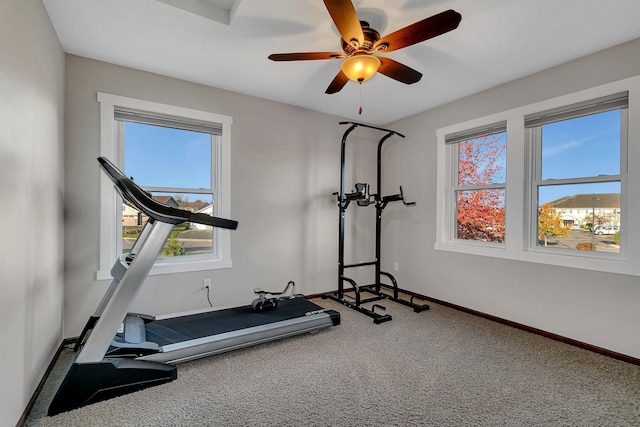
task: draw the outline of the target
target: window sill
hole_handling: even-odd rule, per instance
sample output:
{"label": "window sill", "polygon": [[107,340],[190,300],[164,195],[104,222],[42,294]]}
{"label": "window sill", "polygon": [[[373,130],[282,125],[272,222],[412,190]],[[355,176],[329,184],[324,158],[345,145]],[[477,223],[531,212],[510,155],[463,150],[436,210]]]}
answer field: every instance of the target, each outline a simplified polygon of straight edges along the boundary
{"label": "window sill", "polygon": [[455,242],[439,242],[434,245],[435,250],[511,260],[589,270],[629,275],[640,276],[640,265],[634,265],[620,254],[606,256],[600,252],[592,255],[583,251],[570,252],[561,254],[555,253],[551,254],[541,248],[533,248],[526,250],[515,250],[504,247],[490,247],[480,244],[467,244]]}
{"label": "window sill", "polygon": [[[205,259],[201,258],[193,261],[174,261],[160,260],[156,261],[149,274],[149,276],[157,275],[181,273],[229,268],[232,268],[232,260],[228,259],[224,260],[207,258]],[[110,270],[98,270],[96,273],[96,280],[112,280],[113,278]]]}

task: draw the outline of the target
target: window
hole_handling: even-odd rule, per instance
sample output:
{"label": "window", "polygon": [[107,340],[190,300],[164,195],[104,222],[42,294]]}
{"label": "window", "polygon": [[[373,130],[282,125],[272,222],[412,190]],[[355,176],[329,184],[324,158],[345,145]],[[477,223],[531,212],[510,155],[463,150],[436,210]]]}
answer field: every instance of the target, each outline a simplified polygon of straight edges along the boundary
{"label": "window", "polygon": [[[626,176],[627,115],[628,93],[623,92],[550,111],[525,116],[525,127],[529,129],[529,137],[534,153],[531,206],[536,206],[537,219],[534,245],[552,250],[563,249],[619,253],[622,244],[620,227],[622,219],[620,213],[622,183]],[[574,208],[583,210],[582,215],[572,213]],[[598,227],[605,227],[606,236]],[[618,231],[612,233],[614,226]]]}
{"label": "window", "polygon": [[452,168],[454,184],[451,197],[455,202],[456,225],[454,231],[455,238],[465,240],[504,243],[505,239],[506,139],[506,122],[488,127],[446,136],[446,141],[455,151],[454,155],[456,167]]}
{"label": "window", "polygon": [[631,220],[631,212],[640,212],[640,193],[633,185],[640,180],[640,145],[626,142],[640,140],[640,113],[631,107],[640,97],[640,76],[483,117],[437,130],[437,188],[436,249],[478,255],[626,274],[640,275],[640,250],[627,242],[640,241],[640,229]]}
{"label": "window", "polygon": [[[202,212],[213,215],[216,210],[214,205],[215,179],[213,154],[217,152],[221,131],[218,126],[193,125],[180,120],[148,115],[116,108],[115,114],[118,139],[118,145],[123,147],[124,156],[124,173],[132,178],[156,200],[168,205],[195,212]],[[197,224],[184,223],[174,227],[170,238],[161,253],[162,257],[207,254],[218,255],[214,237],[216,230]],[[128,251],[148,218],[133,207],[123,202],[122,237],[122,251]]]}
{"label": "window", "polygon": [[[113,161],[158,201],[183,209],[229,218],[230,136],[231,118],[211,113],[106,94],[98,93],[101,112],[101,154]],[[169,273],[231,267],[229,231],[186,223],[176,226],[150,274]],[[101,182],[102,209],[101,218],[100,268],[97,279],[109,279],[111,266],[118,253],[127,252],[147,218],[134,207],[122,202],[116,194],[109,180],[103,178]]]}

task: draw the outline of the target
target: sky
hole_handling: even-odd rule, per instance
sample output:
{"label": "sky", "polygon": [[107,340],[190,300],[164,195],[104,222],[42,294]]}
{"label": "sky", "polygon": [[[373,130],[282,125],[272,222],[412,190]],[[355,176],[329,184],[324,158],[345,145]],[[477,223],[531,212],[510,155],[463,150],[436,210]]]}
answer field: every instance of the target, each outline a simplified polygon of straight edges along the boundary
{"label": "sky", "polygon": [[175,187],[195,189],[211,189],[211,162],[212,136],[205,133],[174,129],[135,123],[125,122],[125,164],[124,171],[127,176],[133,177],[135,182],[142,187],[148,186],[157,187]]}
{"label": "sky", "polygon": [[[620,110],[606,112],[544,125],[542,131],[542,180],[584,177],[589,177],[620,174],[620,125],[621,115]],[[552,186],[541,189],[539,196],[540,204],[555,200],[562,197],[579,194],[620,193],[620,183],[600,183],[598,184],[581,184]]]}

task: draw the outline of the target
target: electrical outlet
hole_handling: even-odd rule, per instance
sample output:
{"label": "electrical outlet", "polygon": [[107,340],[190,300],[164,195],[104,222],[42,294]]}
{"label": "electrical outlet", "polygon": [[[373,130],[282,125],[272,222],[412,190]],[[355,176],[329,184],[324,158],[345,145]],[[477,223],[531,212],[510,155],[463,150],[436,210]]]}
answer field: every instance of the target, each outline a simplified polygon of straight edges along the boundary
{"label": "electrical outlet", "polygon": [[211,287],[211,279],[209,278],[205,279],[203,279],[203,289],[205,290],[209,290]]}
{"label": "electrical outlet", "polygon": [[399,264],[396,260],[396,262],[394,262],[393,269],[394,267],[394,271],[399,271]]}

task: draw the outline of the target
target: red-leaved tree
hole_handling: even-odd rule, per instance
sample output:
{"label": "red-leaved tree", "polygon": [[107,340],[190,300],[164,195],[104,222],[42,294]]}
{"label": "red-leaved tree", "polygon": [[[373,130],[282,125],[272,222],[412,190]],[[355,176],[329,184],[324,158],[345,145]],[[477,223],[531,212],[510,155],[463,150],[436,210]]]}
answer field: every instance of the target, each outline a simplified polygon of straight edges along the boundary
{"label": "red-leaved tree", "polygon": [[461,239],[498,242],[504,242],[505,236],[505,188],[473,188],[495,184],[501,184],[505,182],[504,174],[506,146],[505,142],[506,134],[501,133],[463,141],[459,143],[458,168],[458,187],[466,187],[456,193],[457,205],[457,238]]}

